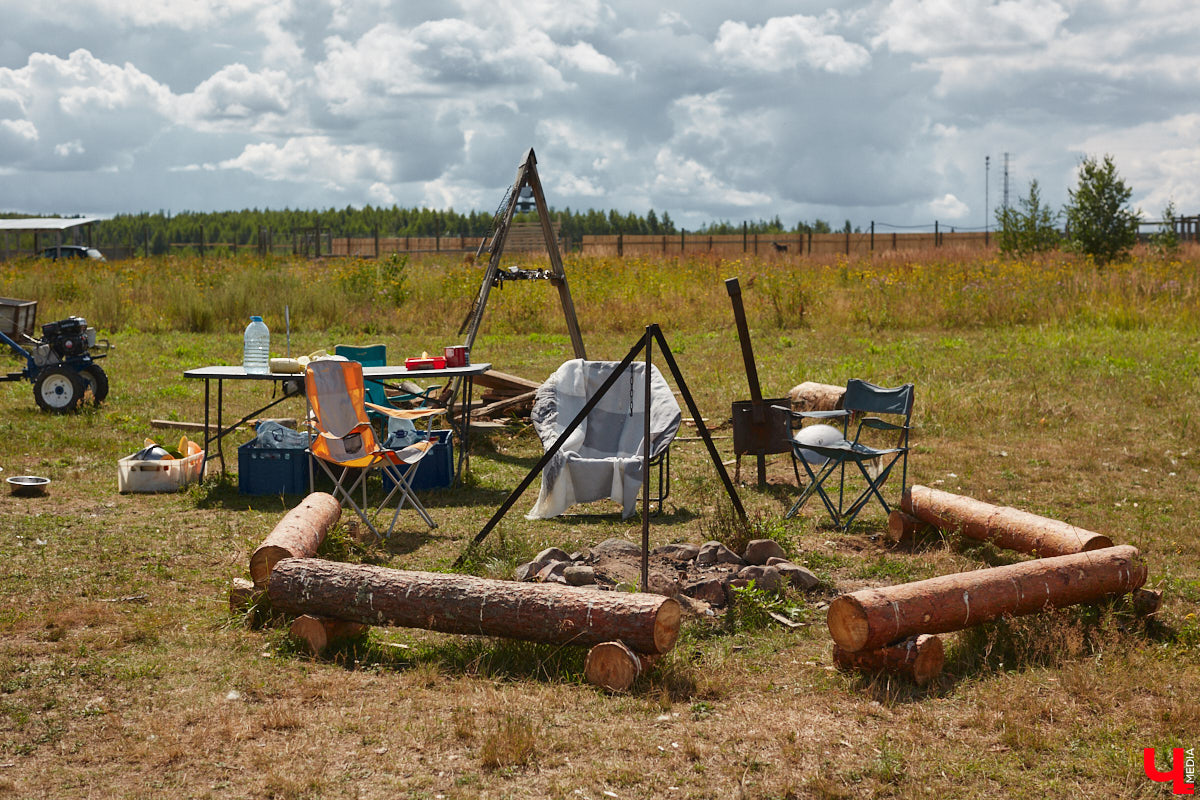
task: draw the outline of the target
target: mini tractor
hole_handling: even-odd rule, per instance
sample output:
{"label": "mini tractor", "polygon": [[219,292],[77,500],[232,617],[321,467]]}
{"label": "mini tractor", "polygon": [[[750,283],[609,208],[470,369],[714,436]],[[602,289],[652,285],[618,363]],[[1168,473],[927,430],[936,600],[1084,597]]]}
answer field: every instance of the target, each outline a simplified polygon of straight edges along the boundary
{"label": "mini tractor", "polygon": [[95,329],[88,326],[84,318],[73,316],[66,319],[42,325],[42,339],[29,338],[28,350],[0,330],[0,342],[6,343],[19,356],[25,358],[26,366],[22,371],[0,375],[0,381],[28,380],[32,382],[35,401],[42,410],[58,413],[67,413],[76,409],[89,391],[94,403],[100,403],[107,396],[109,387],[106,373],[96,361],[106,356],[111,347],[107,339],[97,342]]}

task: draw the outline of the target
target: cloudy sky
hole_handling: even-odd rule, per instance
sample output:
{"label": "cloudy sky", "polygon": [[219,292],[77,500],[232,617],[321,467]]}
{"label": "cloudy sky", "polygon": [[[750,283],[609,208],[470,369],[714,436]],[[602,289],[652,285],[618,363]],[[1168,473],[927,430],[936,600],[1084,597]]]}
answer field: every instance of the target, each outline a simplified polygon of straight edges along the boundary
{"label": "cloudy sky", "polygon": [[435,3],[371,0],[0,0],[0,209],[30,213],[90,213],[391,205],[494,210],[526,149],[534,147],[549,202],[556,207],[667,211],[682,226],[780,216],[787,225],[819,217],[836,223],[980,227],[1002,199],[1004,153],[1009,153],[1010,199],[1024,195],[1034,177],[1053,206],[1065,202],[1081,156],[1112,154],[1140,209],[1156,217],[1171,199],[1182,213],[1200,213],[1200,17],[1192,0],[887,0],[838,4],[772,0],[670,4],[646,0],[469,0]]}

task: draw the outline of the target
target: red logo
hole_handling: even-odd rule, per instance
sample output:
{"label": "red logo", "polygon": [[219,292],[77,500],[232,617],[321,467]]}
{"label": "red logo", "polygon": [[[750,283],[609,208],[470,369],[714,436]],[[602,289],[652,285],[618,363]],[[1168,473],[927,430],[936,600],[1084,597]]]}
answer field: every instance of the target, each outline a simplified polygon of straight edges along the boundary
{"label": "red logo", "polygon": [[1143,756],[1144,770],[1147,777],[1156,782],[1164,782],[1171,781],[1173,794],[1180,795],[1191,795],[1195,793],[1195,768],[1194,749],[1172,748],[1172,766],[1170,772],[1161,772],[1156,768],[1155,753],[1155,748],[1144,748]]}

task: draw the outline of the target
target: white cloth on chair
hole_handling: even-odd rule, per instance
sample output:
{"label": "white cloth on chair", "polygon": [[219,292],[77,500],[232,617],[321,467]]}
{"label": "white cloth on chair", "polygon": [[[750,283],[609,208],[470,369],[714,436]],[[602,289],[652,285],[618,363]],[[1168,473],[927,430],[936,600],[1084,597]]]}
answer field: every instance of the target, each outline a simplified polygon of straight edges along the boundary
{"label": "white cloth on chair", "polygon": [[[543,470],[538,501],[526,516],[530,519],[547,519],[561,514],[572,505],[609,498],[622,506],[623,519],[634,513],[642,482],[645,399],[645,362],[634,361],[568,438]],[[538,390],[530,419],[546,450],[553,444],[620,362],[571,360],[563,364]],[[670,445],[681,423],[681,410],[659,369],[651,365],[650,457],[658,457]]]}

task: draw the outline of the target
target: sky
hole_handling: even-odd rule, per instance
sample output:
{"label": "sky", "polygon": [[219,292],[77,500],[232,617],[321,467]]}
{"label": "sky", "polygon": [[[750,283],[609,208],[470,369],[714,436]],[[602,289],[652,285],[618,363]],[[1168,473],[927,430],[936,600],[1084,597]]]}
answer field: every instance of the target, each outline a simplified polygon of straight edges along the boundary
{"label": "sky", "polygon": [[1200,20],[1192,0],[885,0],[851,3],[612,0],[463,0],[440,2],[365,0],[0,0],[0,210],[37,214],[90,214],[389,206],[494,211],[531,146],[550,206],[670,215],[679,227],[780,217],[787,227],[817,218],[841,224],[983,229],[1003,200],[1006,152],[1011,204],[1037,179],[1043,200],[1056,208],[1067,202],[1081,158],[1111,155],[1137,209],[1157,220],[1169,201],[1183,214],[1200,214]]}

